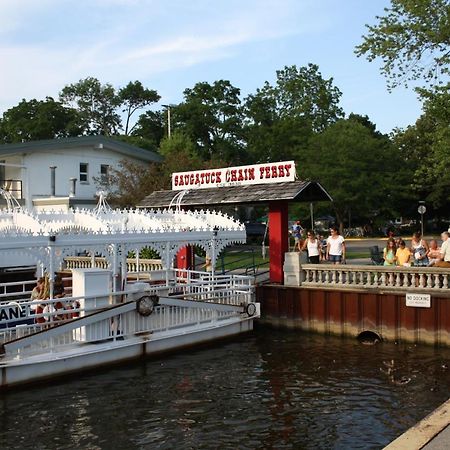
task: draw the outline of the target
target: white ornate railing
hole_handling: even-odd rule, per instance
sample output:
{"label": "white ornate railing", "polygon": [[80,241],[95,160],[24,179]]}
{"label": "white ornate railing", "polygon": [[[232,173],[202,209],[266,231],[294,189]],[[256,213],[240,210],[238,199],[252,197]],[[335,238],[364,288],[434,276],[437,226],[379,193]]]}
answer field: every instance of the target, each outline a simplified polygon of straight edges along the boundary
{"label": "white ornate railing", "polygon": [[[0,297],[0,344],[21,337],[65,323],[69,323],[73,319],[105,308],[105,303],[110,306],[120,304],[136,291],[134,283],[127,283],[126,290],[114,293],[110,292],[98,296],[68,297],[33,301],[24,297],[27,288],[23,287],[17,295],[23,297],[11,300]],[[167,272],[167,283],[154,285],[150,284],[143,295],[153,294],[197,301],[218,303],[226,305],[243,306],[253,301],[254,289],[251,277],[235,275],[221,275],[213,276],[208,273],[174,269]],[[191,308],[176,308],[172,306],[157,306],[155,316],[147,320],[129,313],[134,319],[128,319],[122,316],[123,320],[136,320],[136,326],[122,327],[119,334],[150,331],[173,328],[207,320],[217,320],[221,318],[231,317],[234,313],[197,309],[191,311]],[[92,340],[109,338],[108,318],[99,324],[91,324]],[[74,342],[68,337],[63,337],[54,345],[60,345]],[[89,310],[84,310],[80,305],[82,299],[90,301]],[[0,287],[0,293],[3,286],[19,288],[19,283],[2,283]],[[23,286],[29,286],[29,282],[23,282]]]}
{"label": "white ornate railing", "polygon": [[424,267],[368,266],[346,265],[314,264],[305,264],[300,267],[303,272],[304,278],[302,282],[302,286],[330,287],[349,288],[367,288],[371,289],[378,288],[385,288],[397,290],[416,289],[450,292],[450,270],[442,268]]}
{"label": "white ornate railing", "polygon": [[55,328],[46,328],[47,334],[38,333],[38,334],[25,333],[15,336],[25,338],[25,342],[15,341],[5,344],[6,353],[20,355],[28,355],[51,352],[55,349],[61,350],[75,344],[80,345],[107,340],[114,340],[128,336],[132,338],[137,335],[162,332],[204,323],[224,320],[240,314],[236,311],[218,311],[206,308],[195,308],[172,306],[157,306],[152,315],[145,317],[137,313],[134,302],[129,302],[107,310],[100,311],[97,315],[86,316],[76,321],[68,321]]}
{"label": "white ornate railing", "polygon": [[[106,269],[108,268],[108,263],[105,257],[97,257],[93,258],[88,256],[79,256],[75,257],[66,257],[65,260],[67,269],[74,269],[93,268],[91,267]],[[134,258],[127,258],[127,273],[146,272],[162,269],[162,263],[160,259],[139,259],[138,261]]]}
{"label": "white ornate railing", "polygon": [[176,278],[177,289],[183,296],[187,296],[191,299],[233,305],[248,304],[252,299],[254,292],[254,284],[252,277],[240,275],[218,275],[207,272],[195,271],[179,269],[174,269],[174,273]]}

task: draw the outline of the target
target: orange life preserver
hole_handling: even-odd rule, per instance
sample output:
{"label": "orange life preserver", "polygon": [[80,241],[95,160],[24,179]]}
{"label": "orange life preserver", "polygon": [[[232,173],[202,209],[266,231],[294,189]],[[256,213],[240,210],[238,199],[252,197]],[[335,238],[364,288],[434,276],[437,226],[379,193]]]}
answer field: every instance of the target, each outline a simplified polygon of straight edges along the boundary
{"label": "orange life preserver", "polygon": [[[44,307],[40,304],[36,306],[35,313],[37,315],[43,314],[44,311]],[[44,317],[39,317],[35,318],[35,320],[36,323],[41,324],[46,322],[46,318]]]}
{"label": "orange life preserver", "polygon": [[[80,303],[77,301],[73,301],[71,306],[68,306],[68,309],[75,309],[75,310],[80,308]],[[78,312],[74,312],[68,315],[71,316],[68,318],[75,318],[79,317],[80,313]]]}

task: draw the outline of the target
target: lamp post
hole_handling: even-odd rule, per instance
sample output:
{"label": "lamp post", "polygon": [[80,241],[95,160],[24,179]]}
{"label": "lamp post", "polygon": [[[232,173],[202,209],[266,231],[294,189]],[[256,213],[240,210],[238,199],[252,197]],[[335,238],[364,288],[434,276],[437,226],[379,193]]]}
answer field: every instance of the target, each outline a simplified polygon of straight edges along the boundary
{"label": "lamp post", "polygon": [[421,235],[423,239],[424,228],[424,224],[423,217],[426,212],[426,210],[425,201],[419,201],[419,204],[418,211],[421,216]]}
{"label": "lamp post", "polygon": [[168,137],[170,140],[171,136],[171,105],[169,104],[164,104],[161,106],[167,109],[168,133]]}

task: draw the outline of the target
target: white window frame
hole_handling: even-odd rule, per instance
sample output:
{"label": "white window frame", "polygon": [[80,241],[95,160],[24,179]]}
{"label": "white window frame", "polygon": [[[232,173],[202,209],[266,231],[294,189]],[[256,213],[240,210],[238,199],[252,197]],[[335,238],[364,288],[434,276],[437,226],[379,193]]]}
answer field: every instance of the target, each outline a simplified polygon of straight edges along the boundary
{"label": "white window frame", "polygon": [[[89,163],[81,162],[79,164],[79,176],[80,184],[89,184]],[[82,171],[81,165],[85,165],[87,170],[82,172]],[[82,179],[85,177],[85,180]]]}

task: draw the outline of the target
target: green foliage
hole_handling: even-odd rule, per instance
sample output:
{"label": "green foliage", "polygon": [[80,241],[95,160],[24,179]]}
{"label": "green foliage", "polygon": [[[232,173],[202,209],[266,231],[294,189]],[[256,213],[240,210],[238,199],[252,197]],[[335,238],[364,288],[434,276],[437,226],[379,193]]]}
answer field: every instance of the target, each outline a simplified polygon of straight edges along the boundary
{"label": "green foliage", "polygon": [[116,139],[122,141],[140,148],[152,151],[157,153],[159,150],[152,139],[148,139],[134,134],[132,135],[118,135],[113,137]]}
{"label": "green foliage", "polygon": [[166,187],[159,176],[160,169],[156,163],[151,163],[147,164],[142,163],[138,164],[127,160],[122,160],[117,168],[111,168],[107,178],[101,177],[93,179],[99,188],[108,192],[108,202],[114,207],[124,208],[135,207],[144,198],[153,191],[163,189]]}
{"label": "green foliage", "polygon": [[448,214],[448,206],[450,199],[450,130],[449,126],[450,120],[450,85],[443,87],[436,88],[432,91],[420,90],[424,103],[424,112],[414,125],[408,127],[403,131],[398,131],[395,137],[395,143],[400,148],[405,160],[410,166],[413,174],[411,187],[415,197],[426,201],[439,215],[444,216]]}
{"label": "green foliage", "polygon": [[172,109],[175,127],[185,132],[195,144],[199,155],[205,160],[217,158],[235,162],[240,161],[240,152],[242,148],[241,139],[241,129],[242,117],[240,101],[240,90],[231,85],[230,81],[220,80],[210,84],[206,82],[197,83],[193,88],[184,90],[184,101]]}
{"label": "green foliage", "polygon": [[175,132],[171,139],[166,138],[161,143],[160,151],[165,157],[162,163],[151,163],[147,165],[133,163],[128,160],[122,160],[118,168],[111,168],[108,178],[97,178],[95,180],[99,188],[108,191],[109,195],[108,200],[110,204],[116,207],[131,207],[135,206],[148,195],[156,190],[171,189],[171,173],[189,170],[205,169],[209,164],[207,164],[195,155],[195,146],[184,133]]}
{"label": "green foliage", "polygon": [[367,26],[368,32],[363,38],[363,43],[356,47],[356,55],[361,56],[365,55],[370,62],[378,58],[382,60],[381,72],[387,79],[389,89],[412,80],[418,80],[422,78],[430,84],[438,81],[441,74],[448,75],[450,59],[450,5],[448,0],[391,0],[391,7],[385,9],[385,16],[377,16],[378,23],[373,26]]}
{"label": "green foliage", "polygon": [[160,97],[156,91],[145,88],[139,80],[134,82],[129,82],[127,86],[119,90],[118,94],[122,107],[122,111],[126,113],[125,135],[127,135],[131,133],[136,125],[130,127],[130,118],[136,111],[159,101]]}
{"label": "green foliage", "polygon": [[341,93],[337,87],[333,86],[333,79],[324,79],[320,73],[317,65],[310,64],[305,67],[287,66],[282,70],[276,71],[277,79],[274,87],[268,83],[245,99],[244,108],[246,119],[245,135],[248,146],[247,150],[250,162],[260,162],[294,158],[297,154],[301,154],[308,145],[309,140],[314,133],[320,132],[343,116],[343,112],[339,105]]}
{"label": "green foliage", "polygon": [[301,179],[308,179],[319,180],[329,191],[334,199],[333,208],[337,219],[340,224],[344,223],[350,212],[353,217],[361,219],[372,217],[377,214],[391,214],[391,206],[401,190],[402,177],[400,171],[401,163],[400,156],[386,136],[375,136],[371,127],[365,126],[353,117],[352,119],[339,120],[335,124],[331,125],[322,133],[311,138],[310,146],[305,152],[298,170]]}
{"label": "green foliage", "polygon": [[198,157],[196,148],[194,144],[187,135],[187,134],[182,131],[175,131],[170,138],[166,137],[161,141],[159,150],[160,154],[166,157],[172,154],[177,155],[183,154],[199,159]]}
{"label": "green foliage", "polygon": [[89,77],[76,83],[68,85],[61,90],[60,99],[64,105],[74,107],[78,110],[83,123],[83,132],[86,134],[94,134],[111,135],[116,134],[121,125],[120,116],[116,113],[116,108],[120,105],[121,101],[113,86],[109,84],[102,85],[99,80],[93,77]]}
{"label": "green foliage", "polygon": [[[157,251],[149,247],[144,247],[139,253],[139,258],[144,259],[159,259],[161,258]],[[127,256],[129,258],[135,258],[136,256],[136,252],[134,251],[130,251]]]}
{"label": "green foliage", "polygon": [[274,85],[268,83],[240,102],[240,90],[224,79],[212,83],[202,82],[185,91],[182,104],[172,106],[172,137],[165,137],[167,120],[164,111],[144,111],[133,126],[131,121],[136,113],[160,100],[157,92],[146,88],[138,81],[131,82],[117,92],[113,87],[92,77],[67,86],[61,92],[61,102],[48,98],[44,101],[25,101],[5,112],[0,122],[0,141],[12,142],[89,134],[116,134],[122,127],[120,108],[126,115],[125,135],[116,137],[134,145],[158,152],[165,157],[162,164],[134,164],[124,159],[119,168],[111,168],[108,179],[100,178],[96,180],[99,187],[110,192],[109,200],[112,205],[122,207],[134,206],[154,190],[170,189],[172,172],[220,167],[231,165],[297,159],[300,178],[318,179],[335,199],[334,205],[335,213],[341,223],[351,214],[355,220],[365,221],[376,215],[390,217],[400,215],[419,198],[427,200],[437,208],[445,209],[449,199],[449,180],[448,176],[450,139],[450,96],[448,86],[420,92],[425,106],[424,114],[415,125],[397,133],[393,141],[379,132],[367,116],[352,114],[345,121],[339,104],[341,93],[331,79],[323,79],[317,65],[310,64],[304,67],[290,66],[277,71]]}
{"label": "green foliage", "polygon": [[138,120],[131,134],[134,136],[140,137],[151,142],[158,147],[165,133],[165,126],[164,124],[165,120],[163,111],[147,111],[140,115]]}
{"label": "green foliage", "polygon": [[75,136],[79,134],[81,129],[79,117],[77,111],[71,108],[64,107],[61,103],[56,101],[52,97],[48,97],[43,101],[39,101],[35,99],[28,101],[24,99],[16,106],[7,110],[3,115],[0,130],[0,140],[4,143],[13,143],[34,140],[50,139],[64,137]]}
{"label": "green foliage", "polygon": [[310,124],[313,131],[318,132],[322,131],[329,125],[345,115],[339,105],[340,98],[342,94],[338,88],[333,85],[333,79],[324,79],[321,74],[317,65],[309,64],[307,66],[298,68],[297,66],[287,66],[276,72],[276,84],[272,87],[267,81],[262,89],[258,89],[255,95],[249,95],[246,100],[246,111],[250,120],[257,125],[271,125],[274,121],[285,118],[299,119]]}

